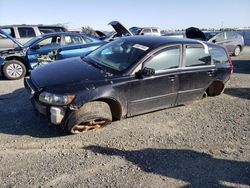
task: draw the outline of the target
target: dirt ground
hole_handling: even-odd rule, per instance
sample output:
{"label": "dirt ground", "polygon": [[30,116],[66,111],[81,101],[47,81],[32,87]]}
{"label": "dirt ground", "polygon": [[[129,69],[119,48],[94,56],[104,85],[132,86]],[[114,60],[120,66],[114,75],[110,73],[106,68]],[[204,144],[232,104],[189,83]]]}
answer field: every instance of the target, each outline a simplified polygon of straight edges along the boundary
{"label": "dirt ground", "polygon": [[250,47],[246,47],[240,56],[232,59],[235,66],[235,72],[223,95],[198,101],[188,105],[164,110],[114,122],[110,125],[102,129],[93,131],[80,135],[68,135],[58,127],[50,126],[46,119],[35,114],[23,85],[23,80],[17,81],[0,80],[0,187],[140,187],[250,187]]}

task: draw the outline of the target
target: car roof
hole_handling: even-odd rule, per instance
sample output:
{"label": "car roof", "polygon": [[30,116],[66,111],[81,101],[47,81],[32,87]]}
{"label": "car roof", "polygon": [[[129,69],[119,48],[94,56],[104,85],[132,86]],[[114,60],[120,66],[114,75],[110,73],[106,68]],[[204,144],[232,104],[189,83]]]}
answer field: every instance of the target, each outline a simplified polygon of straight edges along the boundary
{"label": "car roof", "polygon": [[0,28],[9,27],[58,27],[62,28],[63,27],[64,29],[64,26],[56,25],[45,25],[41,24],[35,25],[30,24],[32,25],[20,24],[16,24],[12,25],[1,25]]}
{"label": "car roof", "polygon": [[[149,47],[153,49],[154,48],[158,48],[158,47],[170,44],[201,44],[201,41],[196,40],[192,39],[182,38],[169,37],[163,36],[145,36],[142,35],[138,36],[133,36],[120,38],[122,39],[120,40],[124,39],[124,40],[133,42],[138,43],[145,46]],[[204,42],[202,43],[206,43],[206,44],[208,43]]]}

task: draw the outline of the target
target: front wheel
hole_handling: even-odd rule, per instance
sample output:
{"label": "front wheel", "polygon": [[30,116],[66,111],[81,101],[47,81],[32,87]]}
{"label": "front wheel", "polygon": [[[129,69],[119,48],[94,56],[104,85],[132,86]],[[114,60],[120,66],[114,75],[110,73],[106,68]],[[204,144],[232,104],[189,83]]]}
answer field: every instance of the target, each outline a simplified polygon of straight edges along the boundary
{"label": "front wheel", "polygon": [[68,129],[72,134],[76,134],[85,132],[96,129],[101,128],[111,123],[112,119],[112,117],[109,105],[106,103],[98,101],[93,101],[95,102],[91,102],[87,103],[81,107],[78,111],[72,112],[69,117],[67,121],[67,125]]}
{"label": "front wheel", "polygon": [[25,65],[21,62],[17,60],[10,60],[8,61],[4,64],[2,72],[3,72],[4,77],[10,80],[16,80],[20,79],[26,75],[26,69]]}

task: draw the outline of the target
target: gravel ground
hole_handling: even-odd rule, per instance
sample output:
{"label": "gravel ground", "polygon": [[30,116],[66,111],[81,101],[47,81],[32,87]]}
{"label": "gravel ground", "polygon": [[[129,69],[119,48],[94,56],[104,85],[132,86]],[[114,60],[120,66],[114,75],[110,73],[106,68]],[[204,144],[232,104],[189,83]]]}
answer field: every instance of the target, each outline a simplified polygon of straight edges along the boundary
{"label": "gravel ground", "polygon": [[234,58],[235,71],[230,82],[222,95],[197,101],[189,105],[169,109],[117,121],[102,129],[88,132],[82,135],[67,135],[60,128],[48,124],[47,120],[35,114],[23,86],[23,80],[17,81],[0,80],[0,187],[140,187],[250,187],[250,50],[248,46],[239,57]]}

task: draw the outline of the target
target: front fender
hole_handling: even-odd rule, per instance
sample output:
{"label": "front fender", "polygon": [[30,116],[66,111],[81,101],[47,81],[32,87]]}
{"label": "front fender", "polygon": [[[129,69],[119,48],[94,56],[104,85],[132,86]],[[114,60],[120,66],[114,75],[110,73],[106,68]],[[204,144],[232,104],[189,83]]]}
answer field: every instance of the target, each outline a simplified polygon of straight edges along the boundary
{"label": "front fender", "polygon": [[5,61],[6,60],[0,57],[0,78],[2,75],[2,68],[4,64]]}

